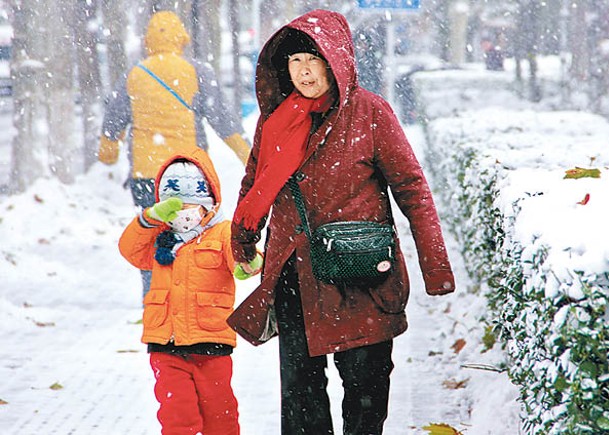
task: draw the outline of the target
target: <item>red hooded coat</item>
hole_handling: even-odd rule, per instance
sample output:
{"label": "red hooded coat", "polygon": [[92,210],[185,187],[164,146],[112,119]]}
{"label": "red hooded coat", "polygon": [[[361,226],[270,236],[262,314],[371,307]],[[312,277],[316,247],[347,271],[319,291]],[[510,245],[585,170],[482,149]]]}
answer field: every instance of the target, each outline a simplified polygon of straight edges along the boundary
{"label": "red hooded coat", "polygon": [[[296,19],[273,35],[261,50],[257,70],[257,95],[261,111],[252,152],[242,184],[240,199],[250,189],[255,178],[262,124],[284,98],[280,91],[280,79],[272,61],[275,52],[290,28],[304,32],[314,40],[333,73],[339,95],[339,105],[309,139],[305,160],[296,173],[304,198],[311,229],[330,222],[364,220],[393,224],[389,194],[390,190],[401,212],[408,218],[416,245],[427,293],[435,295],[454,291],[454,280],[447,255],[438,218],[429,187],[401,126],[388,103],[378,96],[358,86],[352,38],[346,18],[335,12],[316,10]],[[300,225],[300,221],[292,195],[286,185],[276,198],[268,227],[262,283],[237,309],[229,319],[229,324],[252,344],[260,344],[270,337],[262,336],[274,298],[274,290],[283,265],[295,253],[308,347],[311,356],[326,354],[389,340],[404,332],[407,327],[405,308],[409,294],[408,274],[402,253],[398,251],[396,264],[388,278],[380,284],[363,283],[354,287],[341,288],[317,281],[312,274],[308,240]],[[233,253],[238,262],[251,260],[251,246],[258,235],[249,233],[233,222]]]}

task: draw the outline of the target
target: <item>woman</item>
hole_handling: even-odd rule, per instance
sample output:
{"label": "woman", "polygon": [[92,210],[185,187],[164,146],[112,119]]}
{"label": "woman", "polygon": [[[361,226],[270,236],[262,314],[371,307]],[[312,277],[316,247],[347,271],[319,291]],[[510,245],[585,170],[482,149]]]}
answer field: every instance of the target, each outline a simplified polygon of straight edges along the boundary
{"label": "woman", "polygon": [[395,263],[384,280],[364,280],[348,285],[335,285],[316,280],[312,270],[309,242],[287,181],[293,174],[302,193],[309,224],[312,230],[326,223],[338,221],[368,221],[393,224],[388,188],[402,213],[409,219],[427,292],[434,296],[454,291],[454,282],[437,215],[428,185],[403,131],[389,105],[380,97],[358,86],[352,38],[346,18],[335,12],[316,10],[294,20],[271,37],[262,49],[257,70],[257,93],[261,114],[232,226],[232,243],[234,256],[244,270],[254,273],[249,263],[256,257],[256,243],[272,206],[267,232],[263,278],[260,286],[243,302],[229,319],[229,324],[253,344],[260,344],[278,332],[280,354],[283,434],[333,434],[325,371],[328,354],[332,354],[344,386],[343,414],[345,434],[380,434],[387,415],[392,339],[407,330],[405,308],[409,292],[408,277],[404,259],[398,247]]}

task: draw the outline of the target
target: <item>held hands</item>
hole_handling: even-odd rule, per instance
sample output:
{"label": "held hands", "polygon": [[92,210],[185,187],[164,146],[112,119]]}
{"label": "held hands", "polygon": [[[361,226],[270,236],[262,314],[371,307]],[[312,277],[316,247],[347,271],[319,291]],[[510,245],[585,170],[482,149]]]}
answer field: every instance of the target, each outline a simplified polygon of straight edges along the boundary
{"label": "held hands", "polygon": [[263,263],[263,258],[262,254],[258,252],[252,261],[248,263],[237,263],[234,272],[234,277],[240,280],[244,280],[249,278],[257,274],[261,271]]}
{"label": "held hands", "polygon": [[158,221],[167,222],[171,221],[177,217],[177,211],[181,210],[183,203],[179,198],[173,197],[157,203],[151,207],[146,210],[147,216]]}

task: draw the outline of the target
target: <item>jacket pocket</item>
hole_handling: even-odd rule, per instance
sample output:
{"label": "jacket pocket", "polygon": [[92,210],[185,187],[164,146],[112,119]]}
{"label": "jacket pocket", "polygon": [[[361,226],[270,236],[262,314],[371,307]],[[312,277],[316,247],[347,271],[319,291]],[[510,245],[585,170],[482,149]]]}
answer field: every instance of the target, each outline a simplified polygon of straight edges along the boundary
{"label": "jacket pocket", "polygon": [[405,309],[408,299],[409,292],[407,287],[405,288],[397,281],[386,281],[387,284],[391,282],[391,285],[380,285],[376,287],[370,287],[369,292],[375,303],[385,312],[391,314],[397,314],[403,312]]}
{"label": "jacket pocket", "polygon": [[223,261],[223,244],[219,241],[209,240],[211,241],[204,241],[196,245],[194,251],[195,264],[201,268],[216,268],[220,267]]}
{"label": "jacket pocket", "polygon": [[168,314],[168,302],[169,290],[150,290],[144,298],[144,305],[145,307],[143,317],[143,321],[144,327],[156,328],[162,325],[166,321]]}
{"label": "jacket pocket", "polygon": [[226,321],[227,317],[232,313],[235,298],[233,294],[219,293],[212,293],[202,292],[196,294],[198,308],[197,313],[197,319],[199,327],[207,331],[220,331],[229,327]]}

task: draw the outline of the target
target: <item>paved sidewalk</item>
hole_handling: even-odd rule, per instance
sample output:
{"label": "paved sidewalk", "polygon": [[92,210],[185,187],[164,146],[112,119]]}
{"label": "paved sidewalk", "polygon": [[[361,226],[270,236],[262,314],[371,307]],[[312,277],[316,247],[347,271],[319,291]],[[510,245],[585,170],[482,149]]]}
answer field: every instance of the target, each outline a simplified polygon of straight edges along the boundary
{"label": "paved sidewalk", "polygon": [[[1,290],[0,307],[3,340],[0,352],[0,401],[0,435],[105,435],[160,434],[156,418],[157,404],[153,392],[153,377],[144,345],[140,343],[141,325],[136,323],[141,317],[139,272],[126,263],[117,252],[116,242],[132,211],[128,192],[118,189],[106,194],[112,197],[112,207],[88,206],[78,224],[100,227],[95,236],[81,237],[82,228],[58,228],[42,242],[37,236],[17,254],[20,287]],[[395,214],[412,283],[411,298],[408,307],[410,329],[395,341],[389,416],[385,426],[385,435],[414,435],[427,434],[420,427],[431,422],[445,422],[461,428],[467,423],[471,406],[467,388],[449,389],[443,387],[445,381],[462,381],[465,376],[451,347],[463,334],[456,324],[471,323],[471,319],[453,319],[455,308],[470,305],[472,296],[465,294],[468,278],[461,264],[456,243],[446,234],[457,279],[457,294],[437,298],[426,296],[406,220],[396,210]],[[240,421],[243,435],[280,435],[279,375],[277,340],[256,348],[240,340],[234,355],[233,387],[239,401]],[[336,434],[341,434],[341,387],[334,366],[329,363],[329,387]],[[38,280],[27,280],[27,261],[34,251],[42,264],[36,264]],[[238,282],[237,297],[242,300],[253,288],[257,280]],[[239,178],[227,171],[224,189],[237,193]],[[469,429],[467,435],[481,435]],[[74,259],[69,265],[65,258]]]}
{"label": "paved sidewalk", "polygon": [[[141,314],[139,307],[116,309],[102,306],[85,308],[64,306],[34,311],[31,325],[5,338],[2,352],[0,398],[10,403],[0,406],[0,433],[10,435],[159,434],[160,430],[156,417],[157,404],[153,394],[153,379],[144,346],[139,342],[141,325],[136,324]],[[444,421],[459,423],[466,414],[461,392],[446,390],[441,385],[445,371],[433,366],[438,357],[430,356],[430,351],[443,352],[442,336],[449,332],[434,328],[438,316],[449,301],[424,296],[416,266],[416,257],[411,247],[406,244],[405,251],[415,285],[408,310],[410,330],[396,340],[389,419],[386,424],[386,435],[398,435],[426,433],[416,429],[430,422]],[[246,435],[279,435],[279,393],[277,343],[273,342],[257,348],[241,341],[234,354],[235,372],[233,385],[240,404],[242,433]],[[336,430],[340,433],[340,411],[341,388],[334,366],[330,363],[330,387]],[[27,354],[16,355],[6,352],[16,342],[27,343]],[[137,283],[138,276],[130,276],[125,278],[126,283]],[[402,227],[398,230],[404,235],[408,230]],[[50,389],[57,382],[62,388]],[[241,297],[249,290],[240,289]]]}
{"label": "paved sidewalk", "polygon": [[[14,435],[55,434],[59,435],[76,434],[150,434],[161,433],[155,417],[156,401],[152,393],[153,381],[145,350],[139,342],[140,326],[133,324],[141,315],[139,309],[128,310],[76,311],[64,312],[54,317],[54,326],[41,327],[34,333],[12,339],[27,341],[32,351],[27,355],[18,355],[7,371],[5,363],[0,373],[5,380],[0,390],[9,404],[0,408],[0,433]],[[5,391],[18,391],[17,395],[6,396]],[[61,389],[52,389],[53,384],[58,384]]]}

